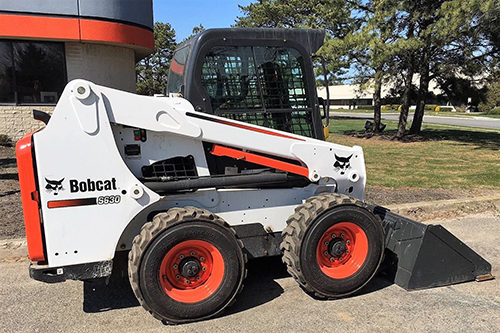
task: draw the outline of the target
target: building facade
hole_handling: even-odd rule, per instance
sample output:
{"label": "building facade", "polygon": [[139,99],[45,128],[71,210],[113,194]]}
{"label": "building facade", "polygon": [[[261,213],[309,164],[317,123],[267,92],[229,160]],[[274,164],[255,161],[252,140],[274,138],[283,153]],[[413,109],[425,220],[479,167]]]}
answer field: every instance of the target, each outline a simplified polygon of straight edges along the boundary
{"label": "building facade", "polygon": [[135,65],[137,61],[151,53],[154,47],[152,0],[59,0],[43,1],[21,0],[0,0],[0,133],[8,136],[13,140],[17,140],[26,132],[40,127],[40,123],[32,119],[32,109],[39,109],[51,113],[67,82],[79,78],[87,79],[96,83],[128,91],[135,92]]}
{"label": "building facade", "polygon": [[[350,109],[365,108],[373,105],[374,86],[370,80],[364,87],[357,84],[331,85],[328,88],[331,109]],[[392,81],[383,83],[381,93],[382,103],[391,104],[389,100],[394,99],[392,95],[392,91],[397,89],[396,82]],[[429,83],[429,92],[436,96],[443,96],[437,101],[432,102],[443,102],[447,105],[450,104],[448,99],[445,95],[444,91],[440,89],[436,80],[431,80]],[[323,86],[318,86],[317,91],[319,97],[326,99],[327,97],[326,88]],[[415,74],[413,80],[413,86],[418,87],[420,78],[418,74]]]}

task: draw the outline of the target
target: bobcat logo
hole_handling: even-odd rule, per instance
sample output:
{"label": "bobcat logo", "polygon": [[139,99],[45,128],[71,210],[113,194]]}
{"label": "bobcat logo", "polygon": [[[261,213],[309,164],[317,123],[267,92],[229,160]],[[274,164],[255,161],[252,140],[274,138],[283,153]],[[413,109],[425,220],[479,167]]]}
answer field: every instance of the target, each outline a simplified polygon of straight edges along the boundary
{"label": "bobcat logo", "polygon": [[58,195],[58,192],[64,189],[62,185],[62,183],[65,178],[64,178],[60,180],[50,180],[46,178],[45,177],[45,182],[46,180],[47,184],[45,188],[47,192],[52,193],[55,195]]}
{"label": "bobcat logo", "polygon": [[336,171],[340,172],[341,175],[344,175],[346,171],[347,170],[351,168],[350,161],[351,156],[352,158],[352,153],[350,156],[346,157],[341,157],[335,154],[336,161],[334,164]]}

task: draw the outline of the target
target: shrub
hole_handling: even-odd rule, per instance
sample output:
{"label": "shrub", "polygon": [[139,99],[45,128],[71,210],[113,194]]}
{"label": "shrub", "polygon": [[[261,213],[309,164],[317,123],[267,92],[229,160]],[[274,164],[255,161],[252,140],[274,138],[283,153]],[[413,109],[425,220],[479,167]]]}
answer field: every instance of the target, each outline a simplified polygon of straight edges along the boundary
{"label": "shrub", "polygon": [[497,107],[496,107],[490,110],[488,114],[493,114],[497,115],[498,113],[500,116],[500,106],[499,106]]}
{"label": "shrub", "polygon": [[489,114],[497,114],[492,112],[500,106],[500,81],[497,77],[496,81],[494,78],[486,87],[487,89],[486,97],[484,102],[480,103],[479,107],[479,111]]}
{"label": "shrub", "polygon": [[450,106],[437,106],[436,111],[437,112],[450,112],[454,111],[454,107]]}
{"label": "shrub", "polygon": [[426,103],[425,107],[425,111],[435,111],[435,110],[437,107],[437,105],[433,105],[431,104],[427,105]]}
{"label": "shrub", "polygon": [[397,104],[392,104],[388,105],[383,105],[382,108],[383,111],[395,111],[400,110],[401,105]]}

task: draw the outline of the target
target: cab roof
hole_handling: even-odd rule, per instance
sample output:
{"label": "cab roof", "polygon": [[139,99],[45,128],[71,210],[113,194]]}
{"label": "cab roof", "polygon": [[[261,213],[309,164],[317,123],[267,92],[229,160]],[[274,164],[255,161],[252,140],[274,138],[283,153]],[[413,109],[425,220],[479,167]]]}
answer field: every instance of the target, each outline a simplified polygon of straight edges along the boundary
{"label": "cab roof", "polygon": [[288,41],[299,44],[310,54],[314,54],[323,44],[325,36],[325,31],[317,29],[296,29],[274,28],[218,28],[214,29],[208,29],[182,43],[179,47],[180,48],[189,44],[193,50],[197,45],[216,40],[220,40],[226,42],[231,45],[233,41],[243,42],[245,40],[252,41],[252,44],[267,41],[282,41],[286,43]]}

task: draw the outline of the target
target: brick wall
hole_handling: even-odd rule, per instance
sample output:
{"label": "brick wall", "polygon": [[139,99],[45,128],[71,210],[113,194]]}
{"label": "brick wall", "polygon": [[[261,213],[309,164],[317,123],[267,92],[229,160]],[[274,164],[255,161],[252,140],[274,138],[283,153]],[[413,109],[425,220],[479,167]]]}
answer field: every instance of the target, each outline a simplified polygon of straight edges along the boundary
{"label": "brick wall", "polygon": [[14,142],[23,137],[26,133],[40,128],[45,125],[40,121],[33,119],[32,112],[35,109],[52,114],[54,107],[40,106],[0,106],[0,134],[5,134]]}

